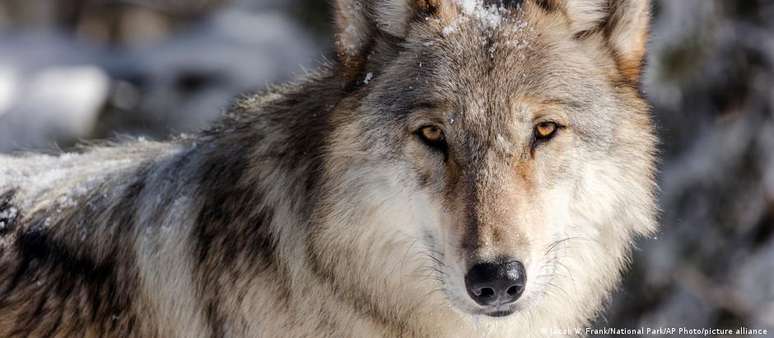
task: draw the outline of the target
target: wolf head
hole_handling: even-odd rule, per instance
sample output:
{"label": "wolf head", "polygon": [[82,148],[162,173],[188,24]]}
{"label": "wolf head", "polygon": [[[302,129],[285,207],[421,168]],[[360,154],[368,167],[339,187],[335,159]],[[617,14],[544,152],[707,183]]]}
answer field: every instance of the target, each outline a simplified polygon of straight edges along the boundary
{"label": "wolf head", "polygon": [[529,324],[528,318],[550,318],[551,325],[575,325],[591,318],[617,281],[634,236],[652,232],[655,227],[654,179],[654,140],[648,108],[640,94],[639,84],[649,25],[649,0],[536,0],[514,1],[450,0],[340,0],[336,2],[337,46],[341,70],[350,81],[351,94],[336,106],[325,158],[323,200],[316,213],[320,223],[310,245],[319,269],[331,277],[345,296],[388,322],[411,323],[447,310],[466,318]]}

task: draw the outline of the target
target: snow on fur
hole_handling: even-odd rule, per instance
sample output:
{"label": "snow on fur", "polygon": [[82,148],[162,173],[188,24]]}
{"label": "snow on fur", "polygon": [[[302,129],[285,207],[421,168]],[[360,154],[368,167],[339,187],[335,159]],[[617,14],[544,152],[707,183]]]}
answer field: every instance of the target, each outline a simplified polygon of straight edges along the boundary
{"label": "snow on fur", "polygon": [[[23,210],[34,210],[50,206],[60,209],[74,206],[76,200],[110,178],[137,167],[149,158],[174,153],[177,148],[168,144],[139,140],[120,147],[103,147],[91,149],[87,152],[77,154],[16,156],[0,155],[0,194],[5,190],[15,190],[17,194],[15,198],[16,208]],[[11,216],[10,209],[4,212]]]}
{"label": "snow on fur", "polygon": [[[492,30],[500,28],[506,21],[506,16],[513,15],[513,10],[500,5],[487,5],[481,0],[454,0],[460,10],[461,15],[444,28],[442,34],[447,35],[455,33],[462,23],[473,20],[487,30]],[[523,21],[519,21],[516,25],[521,27],[525,26]],[[516,11],[520,10],[520,5],[516,9]]]}

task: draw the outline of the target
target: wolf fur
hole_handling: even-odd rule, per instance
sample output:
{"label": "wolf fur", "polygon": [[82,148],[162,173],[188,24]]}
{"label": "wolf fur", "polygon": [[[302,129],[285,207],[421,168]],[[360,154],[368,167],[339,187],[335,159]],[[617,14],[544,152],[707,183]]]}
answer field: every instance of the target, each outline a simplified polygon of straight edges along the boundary
{"label": "wolf fur", "polygon": [[[655,232],[654,172],[655,144],[650,116],[639,86],[649,22],[648,0],[537,0],[513,1],[423,0],[342,0],[336,1],[337,59],[300,82],[242,98],[216,125],[198,134],[162,143],[139,140],[88,148],[73,154],[0,156],[0,337],[429,337],[536,337],[586,326],[598,314],[619,279],[635,237]],[[464,276],[471,263],[505,255],[523,261],[527,271],[527,289],[505,318],[487,316],[465,293]],[[438,126],[446,136],[443,149],[429,147],[416,134],[425,125]],[[549,120],[561,126],[551,140],[536,140],[533,126]]]}

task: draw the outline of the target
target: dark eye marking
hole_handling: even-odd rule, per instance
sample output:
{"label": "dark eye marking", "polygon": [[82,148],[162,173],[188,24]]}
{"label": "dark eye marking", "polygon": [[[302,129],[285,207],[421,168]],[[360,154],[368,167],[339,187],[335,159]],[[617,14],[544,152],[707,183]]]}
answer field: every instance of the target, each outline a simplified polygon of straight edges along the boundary
{"label": "dark eye marking", "polygon": [[534,128],[534,134],[536,139],[547,140],[553,138],[559,129],[560,126],[554,122],[548,121],[546,122],[541,122],[537,124]]}
{"label": "dark eye marking", "polygon": [[544,121],[536,124],[533,129],[533,135],[532,146],[533,150],[538,146],[542,144],[546,143],[552,140],[559,133],[561,129],[565,128],[564,126],[556,122],[550,121]]}
{"label": "dark eye marking", "polygon": [[426,145],[432,149],[445,153],[447,152],[448,146],[446,140],[445,134],[441,128],[437,126],[433,125],[428,125],[419,128],[416,132],[417,137]]}

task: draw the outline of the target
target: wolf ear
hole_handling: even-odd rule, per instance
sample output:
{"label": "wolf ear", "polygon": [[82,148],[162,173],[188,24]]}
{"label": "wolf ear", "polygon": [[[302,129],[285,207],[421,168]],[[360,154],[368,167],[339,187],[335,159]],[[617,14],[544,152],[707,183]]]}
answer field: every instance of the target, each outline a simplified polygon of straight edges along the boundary
{"label": "wolf ear", "polygon": [[410,21],[422,15],[426,17],[438,14],[450,6],[450,0],[335,0],[336,45],[337,53],[346,68],[350,70],[360,68],[365,61],[369,49],[377,37],[385,35],[400,38],[405,38]]}
{"label": "wolf ear", "polygon": [[651,13],[651,0],[540,0],[546,2],[553,2],[561,7],[569,19],[571,28],[577,37],[582,39],[598,34],[602,35],[612,52],[620,72],[631,81],[638,82],[640,78],[650,29]]}

